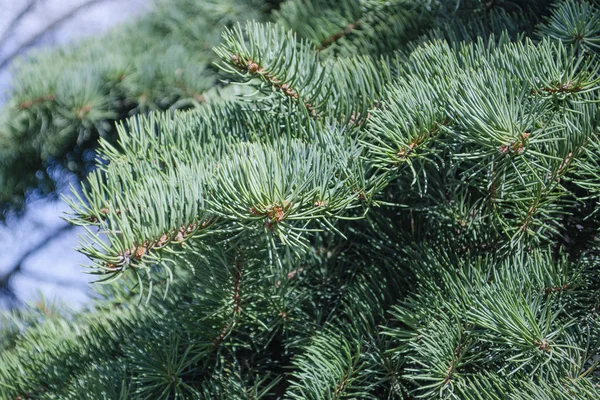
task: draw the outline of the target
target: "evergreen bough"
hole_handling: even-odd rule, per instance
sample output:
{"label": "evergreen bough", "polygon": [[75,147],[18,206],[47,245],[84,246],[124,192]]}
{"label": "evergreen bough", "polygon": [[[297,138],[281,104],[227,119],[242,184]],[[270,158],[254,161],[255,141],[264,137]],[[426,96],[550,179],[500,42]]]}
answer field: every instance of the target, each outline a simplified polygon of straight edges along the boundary
{"label": "evergreen bough", "polygon": [[[92,399],[343,399],[421,398],[478,399],[599,399],[600,326],[599,253],[600,138],[598,134],[600,5],[586,1],[510,1],[312,0],[285,2],[263,22],[227,23],[215,52],[223,93],[231,93],[186,111],[144,112],[116,124],[116,134],[100,138],[96,168],[87,176],[82,193],[71,200],[70,221],[88,229],[80,250],[91,258],[90,272],[98,275],[100,299],[87,312],[71,313],[44,304],[3,317],[0,387],[1,398]],[[101,102],[74,79],[56,87]],[[175,20],[183,38],[197,39],[181,20]],[[204,63],[187,59],[185,69],[197,74]],[[58,111],[46,108],[47,120],[61,121]]]}

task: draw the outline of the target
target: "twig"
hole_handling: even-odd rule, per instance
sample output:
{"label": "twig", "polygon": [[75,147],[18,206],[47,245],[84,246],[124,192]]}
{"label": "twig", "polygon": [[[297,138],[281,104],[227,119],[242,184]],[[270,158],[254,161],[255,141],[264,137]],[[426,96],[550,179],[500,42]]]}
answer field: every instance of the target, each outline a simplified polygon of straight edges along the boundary
{"label": "twig", "polygon": [[342,38],[351,34],[355,30],[361,28],[361,24],[360,20],[355,22],[347,25],[343,30],[339,31],[321,42],[321,45],[315,50],[318,52],[323,50],[328,47]]}

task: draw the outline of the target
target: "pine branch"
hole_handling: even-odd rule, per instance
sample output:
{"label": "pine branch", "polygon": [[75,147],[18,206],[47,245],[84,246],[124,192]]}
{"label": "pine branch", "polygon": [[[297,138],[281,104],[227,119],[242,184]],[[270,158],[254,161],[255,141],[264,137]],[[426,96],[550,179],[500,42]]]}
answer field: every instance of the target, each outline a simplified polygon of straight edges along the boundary
{"label": "pine branch", "polygon": [[[597,398],[600,333],[598,288],[599,223],[598,58],[592,47],[564,45],[568,37],[527,39],[548,2],[528,2],[373,0],[306,0],[285,2],[276,18],[287,26],[253,23],[235,26],[238,15],[263,2],[257,0],[225,13],[237,0],[203,4],[177,0],[177,6],[161,8],[161,21],[131,39],[109,42],[135,55],[121,58],[122,65],[96,65],[103,77],[34,80],[36,68],[30,69],[31,82],[11,106],[55,94],[53,101],[37,101],[17,112],[38,128],[37,112],[44,113],[51,125],[63,120],[72,135],[115,120],[101,114],[119,109],[110,104],[114,98],[129,102],[123,113],[193,104],[189,93],[206,95],[206,103],[189,112],[152,113],[117,124],[117,134],[100,141],[97,166],[80,196],[70,200],[73,222],[89,230],[82,249],[93,261],[92,271],[108,278],[95,312],[45,318],[20,332],[13,323],[0,337],[12,343],[0,358],[0,398],[29,395],[74,400],[84,398],[207,398],[240,400],[250,398],[457,398],[471,400]],[[213,12],[228,27],[217,50],[227,80],[219,90],[200,91],[207,59],[192,57],[208,42]],[[553,8],[552,31],[571,25],[593,33],[597,7],[568,0]],[[141,42],[151,44],[166,36],[159,62],[135,50]],[[188,13],[179,11],[206,10],[202,18],[186,24]],[[145,303],[130,301],[160,287],[163,298],[148,295]],[[358,20],[361,27],[342,37],[338,33]],[[518,17],[511,12],[532,7],[539,13]],[[382,60],[372,56],[400,49],[399,54]],[[37,137],[15,123],[23,139]],[[337,38],[321,51],[315,50],[331,37]],[[43,58],[40,65],[57,67]]]}

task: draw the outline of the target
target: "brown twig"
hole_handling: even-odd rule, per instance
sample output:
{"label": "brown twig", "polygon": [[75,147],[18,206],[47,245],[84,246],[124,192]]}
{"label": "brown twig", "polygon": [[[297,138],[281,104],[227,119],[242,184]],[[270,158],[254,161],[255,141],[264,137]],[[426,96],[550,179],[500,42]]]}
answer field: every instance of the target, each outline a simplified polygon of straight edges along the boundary
{"label": "brown twig", "polygon": [[271,85],[279,90],[284,94],[289,97],[304,104],[305,108],[309,111],[310,115],[316,119],[320,118],[316,109],[310,102],[305,102],[301,100],[298,90],[283,82],[275,76],[267,71],[257,63],[252,60],[245,60],[233,54],[232,61],[235,66],[242,71],[247,71],[254,75],[259,75],[265,78]]}
{"label": "brown twig", "polygon": [[360,29],[361,25],[361,21],[356,21],[356,22],[349,24],[342,30],[332,35],[326,39],[321,42],[321,46],[316,49],[317,52],[321,51],[328,47],[332,44],[344,37],[351,34],[355,29]]}

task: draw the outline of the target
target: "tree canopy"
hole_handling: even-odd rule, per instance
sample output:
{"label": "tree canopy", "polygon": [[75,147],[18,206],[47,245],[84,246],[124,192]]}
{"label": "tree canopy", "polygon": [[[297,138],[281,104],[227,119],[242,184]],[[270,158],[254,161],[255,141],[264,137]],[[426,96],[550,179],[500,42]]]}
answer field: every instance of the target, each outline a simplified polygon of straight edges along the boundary
{"label": "tree canopy", "polygon": [[[82,193],[71,199],[69,221],[87,228],[79,250],[88,256],[101,298],[87,312],[71,313],[44,305],[5,316],[1,333],[0,394],[7,398],[80,399],[394,399],[597,399],[600,395],[597,367],[600,354],[598,270],[600,170],[599,103],[600,5],[586,1],[307,0],[287,1],[273,9],[264,4],[264,14],[248,14],[242,4],[256,10],[256,4],[174,2],[182,7],[197,7],[198,13],[179,14],[166,3],[153,14],[172,12],[163,24],[151,25],[152,16],[128,28],[145,38],[113,42],[121,30],[91,43],[128,59],[116,81],[101,80],[104,93],[87,91],[88,64],[79,64],[89,42],[53,60],[62,81],[37,77],[36,93],[18,113],[17,91],[3,118],[16,129],[15,115],[23,115],[27,134],[8,131],[34,146],[29,154],[39,164],[71,152],[75,133],[67,141],[54,124],[77,130],[97,114],[82,147],[98,145],[94,169],[86,176]],[[90,106],[77,124],[66,123],[58,105],[59,91],[69,89]],[[10,193],[11,198],[34,184],[25,178]],[[194,21],[195,15],[212,27],[205,32]],[[143,43],[164,49],[160,58]],[[56,153],[38,157],[53,142]],[[209,32],[223,29],[219,44]],[[38,63],[28,60],[29,71],[40,71]],[[116,112],[115,104],[130,104],[126,111]],[[114,63],[97,76],[116,71]],[[79,72],[68,75],[67,64]]]}

